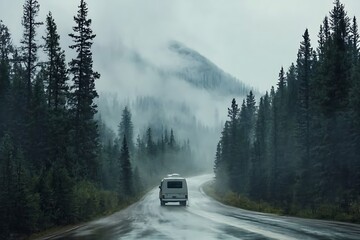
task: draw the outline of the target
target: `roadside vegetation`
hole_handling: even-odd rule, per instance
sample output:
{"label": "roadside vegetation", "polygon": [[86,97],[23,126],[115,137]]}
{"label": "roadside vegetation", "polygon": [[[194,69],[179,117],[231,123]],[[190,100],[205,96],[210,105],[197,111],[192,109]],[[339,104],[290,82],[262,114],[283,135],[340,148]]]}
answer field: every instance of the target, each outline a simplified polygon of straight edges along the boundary
{"label": "roadside vegetation", "polygon": [[241,196],[240,194],[228,191],[225,193],[216,191],[214,186],[214,182],[209,182],[203,186],[203,190],[207,195],[224,204],[235,207],[247,210],[265,213],[269,213],[273,214],[291,216],[305,218],[316,219],[331,220],[347,222],[356,223],[360,223],[358,216],[359,210],[358,205],[353,205],[351,211],[347,213],[342,212],[340,208],[333,205],[329,205],[325,204],[321,205],[314,211],[311,209],[299,209],[293,208],[289,210],[289,209],[282,208],[263,201],[254,201],[245,196]]}
{"label": "roadside vegetation", "polygon": [[[98,114],[96,100],[98,96],[95,85],[101,75],[93,69],[92,45],[96,36],[91,29],[91,21],[88,17],[88,6],[84,0],[80,0],[77,13],[74,17],[74,29],[69,35],[73,42],[68,51],[73,51],[74,57],[67,65],[64,51],[61,46],[56,23],[50,11],[47,16],[44,23],[37,20],[40,6],[37,0],[24,0],[22,21],[23,35],[19,48],[13,44],[10,31],[0,19],[0,239],[22,239],[34,233],[63,226],[78,224],[118,210],[134,202],[142,196],[148,188],[154,186],[167,172],[182,172],[193,163],[189,140],[182,141],[176,137],[175,129],[163,126],[160,130],[151,126],[139,133],[135,141],[130,109],[126,107],[122,109],[117,132],[109,129]],[[41,39],[37,38],[37,28],[44,24],[46,29]],[[45,58],[40,60],[39,55]]]}
{"label": "roadside vegetation", "polygon": [[256,209],[250,202],[259,203],[259,209],[267,209],[269,205],[285,214],[354,222],[360,222],[360,80],[359,35],[356,17],[350,18],[341,2],[336,0],[333,8],[320,25],[316,48],[312,47],[308,28],[304,32],[297,55],[296,62],[291,64],[287,71],[281,66],[277,85],[261,97],[258,106],[252,91],[239,105],[234,98],[228,111],[228,119],[225,123],[217,148],[214,167],[216,178],[214,186],[216,195],[225,201]]}

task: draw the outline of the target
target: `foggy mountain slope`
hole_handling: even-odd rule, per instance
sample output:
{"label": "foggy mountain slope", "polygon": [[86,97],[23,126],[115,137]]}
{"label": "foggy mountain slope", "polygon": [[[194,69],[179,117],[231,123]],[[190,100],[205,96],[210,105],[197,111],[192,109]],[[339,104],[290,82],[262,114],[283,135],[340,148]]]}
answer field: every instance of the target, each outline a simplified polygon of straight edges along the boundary
{"label": "foggy mountain slope", "polygon": [[[225,121],[218,116],[226,116],[226,110],[234,97],[240,102],[251,89],[251,88],[224,71],[198,52],[176,41],[171,41],[154,55],[141,54],[139,50],[130,49],[120,44],[115,47],[103,47],[97,49],[98,54],[102,56],[100,64],[106,71],[102,72],[102,79],[109,87],[100,89],[100,97],[104,98],[111,93],[117,95],[118,104],[113,104],[114,99],[99,101],[100,113],[107,115],[115,115],[110,112],[119,112],[118,105],[127,105],[139,98],[143,98],[158,104],[148,104],[146,117],[141,119],[159,119],[155,122],[162,122],[159,118],[166,119],[170,122],[175,119],[185,124],[197,122],[208,127],[219,127],[220,123]],[[109,118],[103,117],[111,122],[110,126],[116,128],[113,117]],[[159,106],[167,110],[159,113]],[[134,104],[134,112],[137,111],[138,105]],[[184,108],[188,109],[186,114],[183,113]],[[149,116],[154,113],[153,117]]]}
{"label": "foggy mountain slope", "polygon": [[240,102],[252,88],[247,86],[222,70],[204,56],[178,42],[172,41],[155,54],[143,53],[121,46],[114,48],[101,47],[97,49],[98,54],[103,56],[100,63],[106,71],[102,72],[102,81],[107,82],[108,88],[103,87],[99,90],[100,96],[97,102],[102,120],[116,133],[121,117],[121,113],[124,107],[128,106],[132,114],[134,126],[134,137],[145,132],[150,126],[159,137],[164,129],[170,130],[172,127],[179,141],[185,141],[189,139],[193,148],[199,151],[198,157],[203,161],[207,161],[205,165],[211,168],[218,138],[227,115],[226,112],[231,103],[232,98],[236,98]]}
{"label": "foggy mountain slope", "polygon": [[132,81],[133,76],[129,76],[126,72],[131,69],[133,75],[135,71],[137,74],[136,78],[143,74],[151,75],[145,77],[147,81],[156,84],[153,80],[154,77],[167,82],[176,79],[187,83],[196,88],[208,91],[211,94],[222,97],[228,96],[235,97],[243,97],[252,89],[257,96],[257,91],[228,73],[224,72],[220,67],[195,50],[188,47],[177,41],[170,41],[157,52],[152,53],[152,55],[141,53],[141,50],[136,50],[128,48],[120,44],[120,45],[114,48],[102,47],[97,49],[99,55],[102,55],[101,62],[99,62],[106,71],[113,72],[115,68],[121,71],[125,69],[125,74],[121,72],[116,77],[120,81]]}
{"label": "foggy mountain slope", "polygon": [[169,43],[169,49],[176,54],[181,58],[189,63],[189,65],[181,67],[174,72],[176,76],[188,82],[196,87],[205,89],[221,95],[228,95],[237,96],[246,95],[251,89],[251,87],[245,84],[229,74],[225,72],[212,62],[208,59],[196,51],[190,48],[179,42],[173,41]]}

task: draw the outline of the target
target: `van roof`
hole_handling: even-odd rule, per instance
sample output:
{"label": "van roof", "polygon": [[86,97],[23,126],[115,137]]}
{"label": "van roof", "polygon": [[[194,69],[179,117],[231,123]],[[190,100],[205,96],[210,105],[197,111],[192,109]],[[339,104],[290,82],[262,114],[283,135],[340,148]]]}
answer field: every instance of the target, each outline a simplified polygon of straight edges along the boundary
{"label": "van roof", "polygon": [[176,173],[171,173],[173,174],[168,174],[167,177],[180,177],[180,174]]}
{"label": "van roof", "polygon": [[170,176],[172,177],[166,177],[162,179],[164,180],[185,180],[185,178],[178,176]]}

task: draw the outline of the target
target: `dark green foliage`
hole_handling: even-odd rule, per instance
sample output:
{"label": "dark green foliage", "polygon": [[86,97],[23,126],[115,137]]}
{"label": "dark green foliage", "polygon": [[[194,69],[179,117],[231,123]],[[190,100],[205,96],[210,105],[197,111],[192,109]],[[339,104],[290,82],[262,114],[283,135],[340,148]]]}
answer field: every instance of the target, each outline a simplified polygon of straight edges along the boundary
{"label": "dark green foliage", "polygon": [[12,138],[9,134],[5,134],[1,141],[0,152],[0,190],[2,193],[0,199],[1,222],[5,224],[1,227],[4,232],[4,234],[12,232],[23,232],[27,233],[36,230],[38,218],[39,218],[39,195],[33,190],[32,180],[28,175],[24,167],[24,158],[21,149],[15,148]]}
{"label": "dark green foliage", "polygon": [[15,148],[12,140],[10,134],[5,134],[1,140],[0,151],[0,190],[2,194],[0,196],[0,220],[2,224],[0,224],[1,231],[0,237],[3,237],[10,233],[13,227],[12,225],[15,221],[14,217],[12,213],[13,208],[13,204],[12,199],[14,199],[16,194],[14,189],[15,183],[15,176],[16,163]]}
{"label": "dark green foliage", "polygon": [[156,149],[155,142],[153,140],[152,129],[149,127],[146,132],[146,146],[147,152],[149,155],[153,155],[153,157],[156,153]]}
{"label": "dark green foliage", "polygon": [[299,194],[297,197],[300,204],[304,204],[311,196],[313,189],[309,184],[310,179],[314,177],[311,171],[311,159],[310,151],[312,143],[310,127],[311,127],[311,118],[313,109],[310,108],[310,100],[311,94],[310,81],[313,74],[313,62],[312,49],[307,28],[303,36],[303,40],[300,45],[297,62],[297,79],[299,83],[298,90],[297,108],[298,112],[297,119],[297,139],[299,148],[300,162],[299,169],[302,170],[298,172],[299,178],[298,186],[299,188]]}
{"label": "dark green foliage", "polygon": [[97,157],[99,147],[97,125],[94,116],[98,110],[94,100],[98,95],[95,89],[95,80],[101,76],[93,70],[93,64],[91,48],[94,39],[96,35],[92,33],[91,24],[91,19],[87,19],[88,10],[86,2],[81,0],[77,16],[73,17],[76,25],[73,28],[74,33],[69,34],[75,43],[69,47],[75,50],[77,55],[69,64],[73,83],[71,87],[71,92],[69,102],[73,119],[73,142],[76,165],[72,174],[80,178],[89,179],[97,181],[99,164]]}
{"label": "dark green foliage", "polygon": [[131,118],[131,113],[128,107],[125,107],[122,113],[122,117],[120,123],[118,127],[118,135],[120,143],[124,142],[123,141],[123,137],[125,136],[127,140],[129,149],[130,152],[132,153],[134,149],[133,134],[133,124]]}
{"label": "dark green foliage", "polygon": [[24,77],[26,83],[27,89],[26,95],[27,97],[27,103],[30,104],[31,92],[32,87],[31,84],[34,79],[36,71],[38,57],[37,56],[37,52],[38,46],[36,42],[36,28],[43,23],[37,22],[35,18],[37,17],[39,12],[40,6],[37,0],[26,0],[23,7],[23,13],[22,24],[24,28],[23,37],[21,41],[22,47],[21,46],[22,54],[22,62],[24,60],[26,73]]}
{"label": "dark green foliage", "polygon": [[176,143],[173,131],[173,129],[171,129],[170,136],[170,138],[168,144],[170,148],[171,149],[175,149]]}
{"label": "dark green foliage", "polygon": [[120,166],[119,177],[120,175],[119,182],[120,187],[119,192],[119,194],[124,194],[127,196],[132,196],[134,191],[133,187],[133,174],[130,160],[130,156],[129,149],[127,143],[127,139],[125,135],[123,137],[122,146],[120,151],[120,155],[119,159],[120,161]]}
{"label": "dark green foliage", "polygon": [[[272,88],[269,95],[262,96],[257,113],[251,116],[254,108],[249,94],[243,104],[239,113],[238,132],[234,138],[232,134],[234,111],[229,111],[230,120],[226,122],[217,150],[214,167],[217,191],[224,190],[224,184],[232,191],[244,197],[248,196],[257,201],[266,201],[288,213],[297,215],[360,222],[359,213],[353,209],[359,206],[360,188],[360,87],[359,41],[358,26],[354,17],[351,23],[342,3],[336,0],[329,16],[325,18],[320,28],[317,51],[312,50],[308,30],[305,30],[297,57],[296,65],[292,64],[287,73],[281,68],[276,89]],[[226,167],[221,165],[226,162]],[[250,161],[250,165],[245,165]]]}
{"label": "dark green foliage", "polygon": [[45,76],[47,88],[46,89],[47,100],[47,104],[50,109],[54,111],[59,111],[64,110],[67,96],[68,92],[68,87],[66,83],[68,79],[66,74],[65,53],[61,48],[59,43],[60,37],[57,32],[57,27],[50,11],[46,19],[46,36],[42,38],[45,40],[44,50],[47,54],[47,59],[45,71]]}
{"label": "dark green foliage", "polygon": [[9,123],[9,113],[8,115],[9,109],[10,98],[9,100],[10,94],[10,89],[11,85],[10,78],[11,69],[10,60],[11,55],[10,55],[13,51],[13,47],[11,41],[11,37],[8,28],[4,24],[0,19],[0,136],[2,136]]}
{"label": "dark green foliage", "polygon": [[[26,0],[24,6],[23,26],[24,31],[20,53],[12,45],[9,30],[0,20],[0,211],[0,239],[9,239],[9,235],[24,235],[59,225],[66,225],[88,220],[102,214],[108,214],[133,201],[142,195],[144,191],[158,183],[159,177],[175,170],[186,172],[195,172],[192,163],[192,157],[189,140],[180,145],[175,133],[175,129],[171,129],[170,137],[166,130],[149,127],[147,133],[138,135],[136,147],[133,142],[133,127],[130,110],[125,107],[119,127],[120,136],[116,139],[116,134],[103,123],[94,119],[97,109],[94,99],[98,96],[95,87],[95,81],[100,75],[92,69],[93,64],[91,50],[92,42],[95,36],[90,28],[91,22],[87,17],[87,4],[81,0],[78,13],[74,18],[76,25],[70,35],[75,43],[69,47],[77,52],[77,56],[70,62],[68,70],[65,61],[65,51],[60,48],[60,37],[57,31],[57,27],[51,13],[47,14],[44,42],[45,61],[39,63],[37,56],[38,45],[36,39],[36,30],[40,23],[35,21],[40,7],[36,0]],[[74,82],[68,83],[68,72]]]}

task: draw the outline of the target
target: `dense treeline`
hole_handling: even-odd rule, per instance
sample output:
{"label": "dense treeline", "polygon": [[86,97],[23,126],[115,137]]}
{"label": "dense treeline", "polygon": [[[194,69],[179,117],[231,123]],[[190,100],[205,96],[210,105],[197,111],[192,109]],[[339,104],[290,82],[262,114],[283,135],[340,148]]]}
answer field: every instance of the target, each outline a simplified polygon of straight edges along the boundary
{"label": "dense treeline", "polygon": [[[36,21],[40,6],[37,0],[26,0],[23,9],[22,25],[24,30],[20,48],[13,44],[9,30],[4,23],[0,21],[0,207],[0,239],[13,237],[17,234],[27,234],[57,225],[68,224],[86,220],[97,215],[113,211],[139,194],[168,170],[172,170],[170,166],[183,166],[185,160],[190,162],[191,154],[189,143],[178,144],[173,131],[162,133],[160,138],[154,135],[151,127],[143,137],[139,136],[136,144],[133,143],[133,128],[130,109],[125,108],[119,119],[119,132],[115,134],[96,118],[97,110],[95,100],[98,96],[94,83],[101,75],[94,70],[91,48],[95,37],[91,28],[91,19],[87,18],[88,8],[84,0],[80,0],[79,8],[74,20],[73,32],[69,35],[74,42],[69,48],[75,52],[75,57],[67,64],[65,58],[65,51],[61,48],[56,23],[50,11],[45,19],[46,30],[41,43],[37,40],[37,27],[44,23]],[[40,50],[44,51],[45,60],[40,61],[37,54]]]}
{"label": "dense treeline", "polygon": [[318,37],[318,46],[315,50],[311,45],[308,29],[304,33],[297,56],[297,60],[286,72],[281,68],[277,85],[260,98],[259,106],[255,106],[255,99],[251,91],[240,107],[234,99],[228,111],[229,120],[225,124],[217,149],[215,160],[216,187],[218,191],[229,190],[256,201],[264,201],[281,208],[285,213],[354,221],[360,221],[360,81],[359,36],[356,18],[349,18],[342,3],[336,0],[332,9],[321,25]]}
{"label": "dense treeline", "polygon": [[[121,195],[129,191],[121,191],[126,187],[131,186],[138,191],[158,183],[159,178],[169,173],[178,172],[188,174],[194,174],[198,170],[194,169],[193,156],[190,146],[189,140],[179,143],[172,128],[169,132],[167,128],[159,129],[150,126],[136,137],[135,143],[133,140],[133,126],[131,118],[131,113],[126,106],[123,111],[116,138],[110,137],[111,131],[107,129],[105,125],[101,125],[102,130],[103,148],[102,154],[103,164],[103,177],[102,181],[106,190],[117,191]],[[127,174],[133,177],[125,177]],[[128,179],[132,181],[127,183]],[[120,167],[120,170],[116,170]]]}

